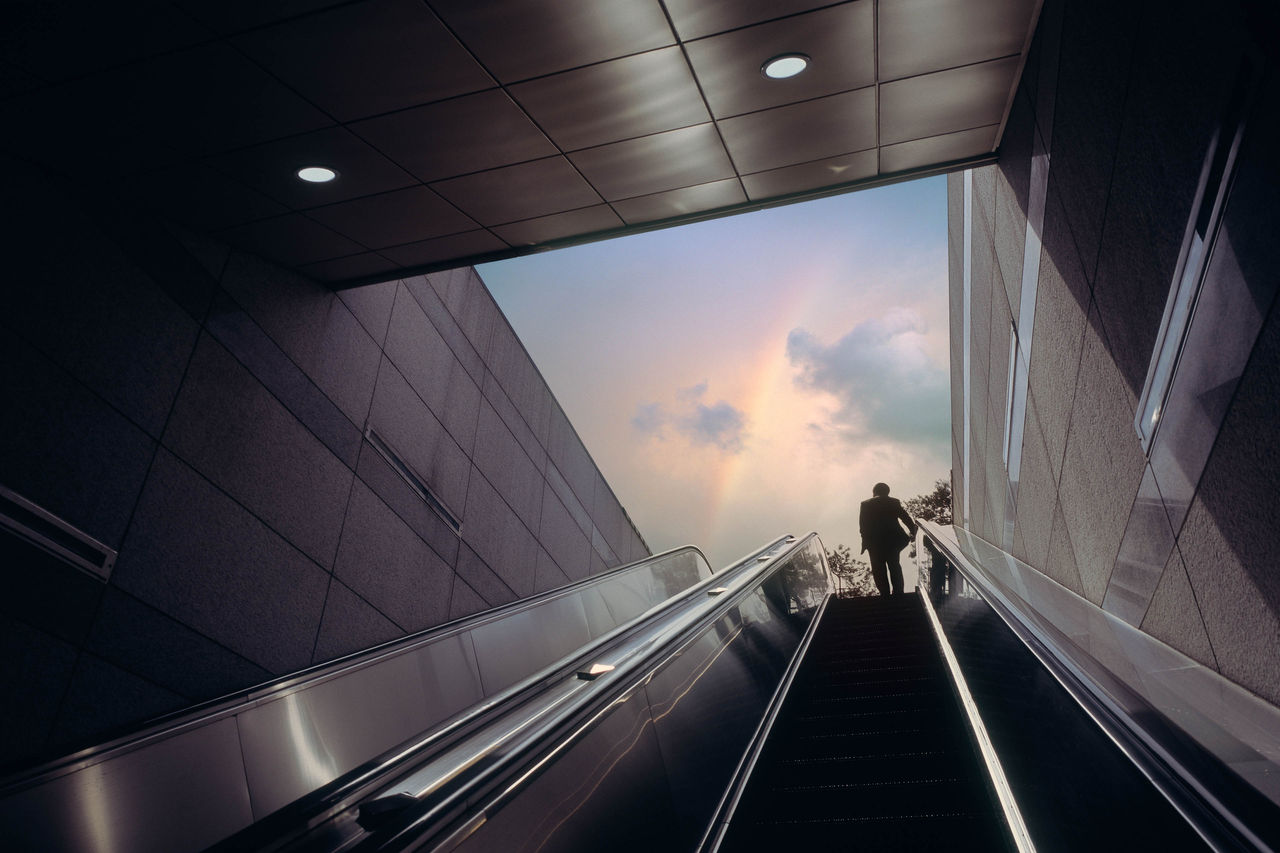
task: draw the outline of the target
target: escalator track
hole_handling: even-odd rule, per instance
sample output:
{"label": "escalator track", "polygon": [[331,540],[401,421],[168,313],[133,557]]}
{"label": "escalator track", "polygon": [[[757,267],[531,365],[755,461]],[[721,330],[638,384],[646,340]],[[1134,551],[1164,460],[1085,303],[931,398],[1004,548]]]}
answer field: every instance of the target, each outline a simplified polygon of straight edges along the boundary
{"label": "escalator track", "polygon": [[946,849],[984,851],[1013,849],[1005,823],[918,594],[830,601],[743,794],[720,850],[733,851],[768,849],[840,849],[856,840],[858,850]]}

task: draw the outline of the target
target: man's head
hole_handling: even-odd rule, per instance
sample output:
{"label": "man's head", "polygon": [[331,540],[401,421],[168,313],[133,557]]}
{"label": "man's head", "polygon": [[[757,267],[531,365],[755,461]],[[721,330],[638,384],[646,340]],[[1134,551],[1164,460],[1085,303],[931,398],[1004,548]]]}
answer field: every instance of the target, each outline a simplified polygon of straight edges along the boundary
{"label": "man's head", "polygon": [[873,488],[873,496],[888,496],[890,492],[890,489],[888,485],[884,483],[876,483]]}

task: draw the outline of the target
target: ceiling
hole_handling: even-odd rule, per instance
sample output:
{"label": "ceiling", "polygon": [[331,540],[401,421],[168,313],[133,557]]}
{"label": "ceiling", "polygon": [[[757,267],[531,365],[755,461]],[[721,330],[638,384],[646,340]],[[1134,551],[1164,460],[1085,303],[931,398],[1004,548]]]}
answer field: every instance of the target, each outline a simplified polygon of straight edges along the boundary
{"label": "ceiling", "polygon": [[[330,0],[135,0],[122,4],[65,0],[29,0],[7,7],[11,29],[0,39],[0,118],[8,129],[1,143],[8,153],[110,188],[169,217],[322,280],[341,285],[474,262],[940,171],[992,158],[1038,14],[1039,0],[857,0],[839,3],[788,0],[381,0],[335,3]],[[772,80],[760,73],[764,60],[793,51],[812,58],[808,70],[788,80]],[[338,180],[308,185],[294,175],[299,167],[319,164],[338,170]]]}

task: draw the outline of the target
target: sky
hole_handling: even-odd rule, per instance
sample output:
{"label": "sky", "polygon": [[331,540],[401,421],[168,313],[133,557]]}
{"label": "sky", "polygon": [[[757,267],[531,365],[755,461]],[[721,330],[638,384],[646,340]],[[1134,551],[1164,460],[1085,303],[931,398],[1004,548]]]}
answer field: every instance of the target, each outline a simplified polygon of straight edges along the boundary
{"label": "sky", "polygon": [[901,499],[929,491],[950,469],[946,213],[946,178],[935,177],[486,264],[477,268],[610,485],[654,553],[684,544],[698,545],[717,569],[782,534],[817,531],[828,549],[843,543],[858,551],[857,508],[881,480]]}

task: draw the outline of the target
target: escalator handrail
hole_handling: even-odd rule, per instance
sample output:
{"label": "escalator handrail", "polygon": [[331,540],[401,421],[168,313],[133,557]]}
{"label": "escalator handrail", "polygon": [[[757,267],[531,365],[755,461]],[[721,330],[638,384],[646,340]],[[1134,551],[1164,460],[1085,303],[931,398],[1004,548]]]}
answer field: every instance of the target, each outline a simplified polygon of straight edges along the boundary
{"label": "escalator handrail", "polygon": [[828,594],[817,610],[771,697],[764,715],[753,733],[748,747],[737,765],[696,850],[700,853],[715,853],[722,843],[748,782],[781,711],[783,704],[834,594]]}
{"label": "escalator handrail", "polygon": [[[788,544],[787,537],[781,537],[750,553],[633,620],[623,624],[505,690],[468,709],[465,713],[371,760],[217,844],[211,850],[271,849],[289,843],[287,836],[307,831],[387,786],[387,777],[404,775],[406,766],[423,764],[440,755],[468,749],[468,741],[481,742],[459,766],[460,771],[479,763],[489,761],[505,742],[475,733],[490,731],[505,718],[525,714],[536,718],[542,711],[537,704],[563,704],[564,696],[549,702],[547,693],[603,654],[630,643],[652,623],[687,605],[689,601],[702,599],[713,584],[733,583],[736,573],[753,569],[762,554]],[[437,779],[432,788],[446,787],[452,779]]]}
{"label": "escalator handrail", "polygon": [[551,590],[436,626],[322,663],[155,718],[124,734],[37,765],[16,771],[0,780],[0,800],[9,793],[103,761],[182,731],[201,726],[235,714],[248,707],[282,698],[289,694],[431,644],[491,622],[506,618],[587,587],[603,583],[619,575],[685,552],[696,554],[709,569],[711,565],[699,548],[685,544]]}
{"label": "escalator handrail", "polygon": [[[645,621],[604,655],[616,667],[566,700],[556,696],[551,714],[501,742],[486,739],[484,732],[476,733],[476,755],[456,763],[456,775],[423,785],[430,797],[419,805],[409,807],[396,827],[370,835],[346,849],[365,852],[397,850],[420,843],[422,833],[445,831],[477,804],[481,815],[512,799],[544,769],[555,754],[588,732],[611,702],[644,681],[675,655],[683,644],[755,591],[767,578],[787,564],[787,560],[818,538],[815,532],[802,537],[789,536],[759,550],[712,578],[726,589],[713,595],[690,596],[685,606]],[[390,781],[382,789],[383,796],[405,785]],[[384,775],[394,775],[399,768],[388,765]],[[450,832],[467,832],[467,822]],[[573,668],[567,668],[561,675],[573,678]],[[599,657],[588,655],[574,666]]]}
{"label": "escalator handrail", "polygon": [[969,730],[985,767],[988,778],[1004,817],[1005,825],[1017,853],[1035,853],[1035,847],[1007,777],[954,650],[928,594],[922,592],[919,597],[960,707],[968,723]]}
{"label": "escalator handrail", "polygon": [[919,522],[920,536],[932,542],[954,567],[1090,717],[1155,786],[1207,843],[1217,850],[1266,850],[1271,849],[1225,801],[1230,798],[1217,796],[1193,770],[1191,757],[1179,754],[1186,746],[1171,744],[1155,735],[1130,709],[1142,707],[1144,714],[1163,719],[1158,709],[1107,668],[1083,667],[1067,644],[1027,611],[1032,608],[1015,593],[1007,590],[962,550],[957,539],[946,536],[944,527],[928,521]]}

